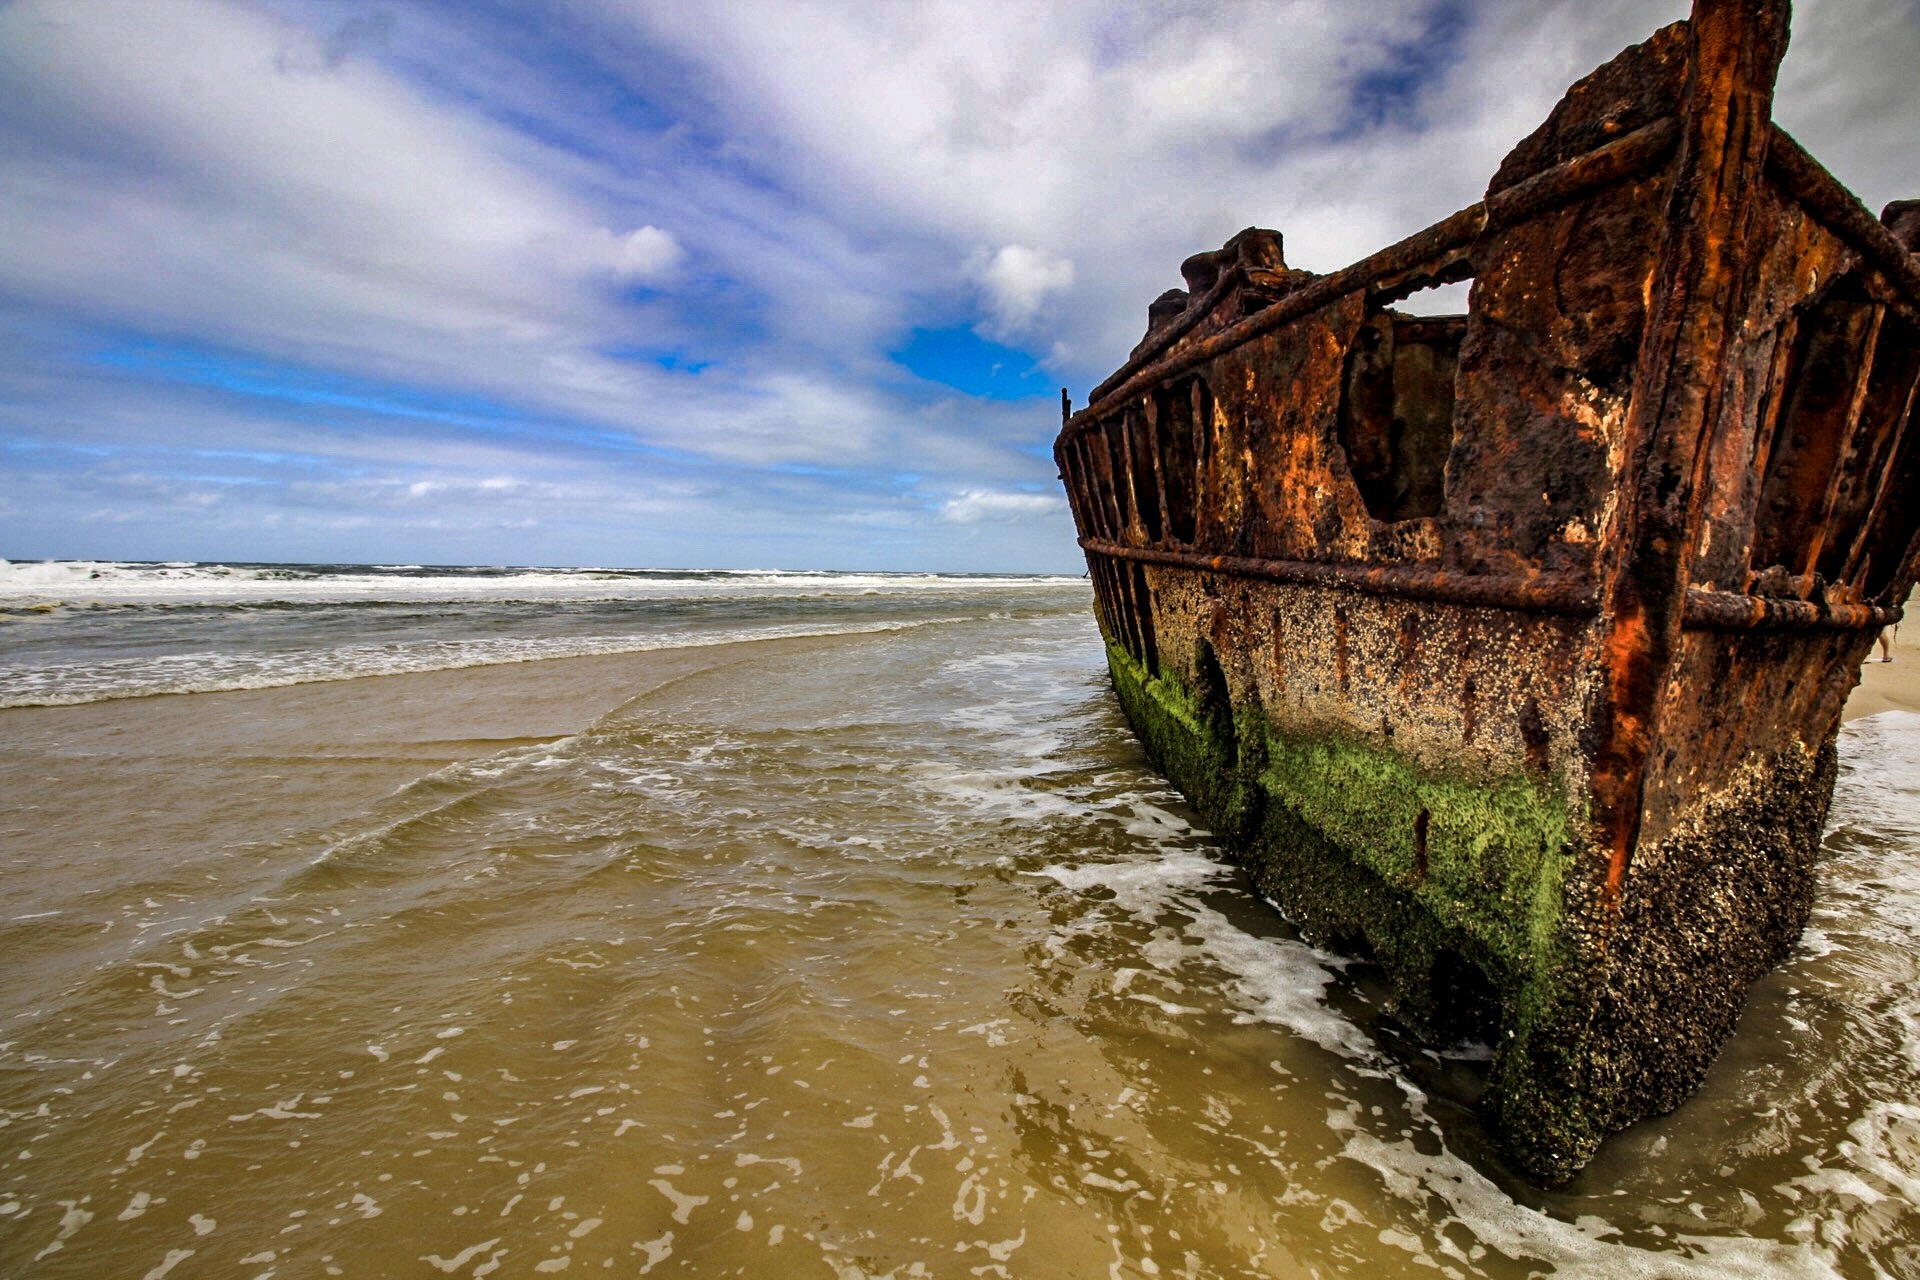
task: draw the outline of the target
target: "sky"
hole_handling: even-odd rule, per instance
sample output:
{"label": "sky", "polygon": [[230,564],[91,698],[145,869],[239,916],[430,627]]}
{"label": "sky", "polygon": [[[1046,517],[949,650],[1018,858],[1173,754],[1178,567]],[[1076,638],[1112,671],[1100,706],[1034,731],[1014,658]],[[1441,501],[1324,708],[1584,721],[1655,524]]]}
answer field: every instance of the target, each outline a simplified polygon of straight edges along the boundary
{"label": "sky", "polygon": [[[1079,572],[1082,566],[1051,455],[1063,385],[1078,402],[1123,360],[1183,258],[1254,224],[1282,230],[1290,265],[1330,272],[1477,200],[1504,153],[1541,121],[1569,83],[1687,10],[1685,0],[1275,0],[1260,2],[829,0],[711,4],[661,0],[0,0],[0,557]],[[1874,210],[1920,188],[1920,0],[1801,0],[1776,104],[1777,118]]]}

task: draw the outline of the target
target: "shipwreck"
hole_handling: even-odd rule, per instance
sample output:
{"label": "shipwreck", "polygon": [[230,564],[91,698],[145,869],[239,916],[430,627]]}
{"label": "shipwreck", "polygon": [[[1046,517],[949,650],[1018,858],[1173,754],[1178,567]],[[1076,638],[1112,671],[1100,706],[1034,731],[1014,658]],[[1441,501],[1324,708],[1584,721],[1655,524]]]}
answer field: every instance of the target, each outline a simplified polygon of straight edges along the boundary
{"label": "shipwreck", "polygon": [[[1879,629],[1897,621],[1920,557],[1920,201],[1897,202],[1877,220],[1770,118],[1773,86],[1789,33],[1786,0],[1697,0],[1690,15],[1588,75],[1503,161],[1481,202],[1332,275],[1289,269],[1278,233],[1253,228],[1181,265],[1186,286],[1152,302],[1146,338],[1077,413],[1066,400],[1055,455],[1072,505],[1119,701],[1150,755],[1305,936],[1377,960],[1405,1023],[1432,1038],[1479,1037],[1495,1050],[1481,1110],[1518,1170],[1549,1183],[1585,1166],[1606,1134],[1686,1100],[1736,1025],[1748,985],[1787,955],[1808,917],[1843,705]],[[1467,314],[1434,318],[1395,309],[1417,291],[1470,279]]]}

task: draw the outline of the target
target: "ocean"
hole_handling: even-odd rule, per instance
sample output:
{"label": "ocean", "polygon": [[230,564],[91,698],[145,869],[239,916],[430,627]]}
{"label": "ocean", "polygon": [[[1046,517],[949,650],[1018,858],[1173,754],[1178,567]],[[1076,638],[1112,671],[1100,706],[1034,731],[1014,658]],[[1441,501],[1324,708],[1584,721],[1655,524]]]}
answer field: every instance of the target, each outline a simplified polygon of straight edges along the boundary
{"label": "ocean", "polygon": [[869,1277],[1920,1276],[1920,715],[1891,710],[1847,725],[1814,922],[1790,962],[1762,982],[1702,1092],[1678,1111],[1618,1135],[1574,1183],[1542,1192],[1505,1172],[1472,1111],[1488,1050],[1407,1045],[1368,966],[1311,948],[1253,892],[1144,758],[1115,706],[1080,578],[60,562],[0,566],[0,1276],[699,1275]]}

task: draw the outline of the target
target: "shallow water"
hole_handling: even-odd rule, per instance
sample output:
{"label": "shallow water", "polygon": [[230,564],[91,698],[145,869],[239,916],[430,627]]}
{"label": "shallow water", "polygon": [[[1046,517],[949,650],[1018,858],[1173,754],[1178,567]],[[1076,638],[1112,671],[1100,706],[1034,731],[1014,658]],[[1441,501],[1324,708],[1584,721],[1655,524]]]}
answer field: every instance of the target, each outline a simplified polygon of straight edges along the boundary
{"label": "shallow water", "polygon": [[92,562],[0,562],[0,707],[86,703],[123,697],[249,689],[570,657],[667,650],[760,639],[895,631],[977,616],[988,601],[1009,611],[1056,605],[1073,578],[883,573]]}
{"label": "shallow water", "polygon": [[[1920,718],[1893,713],[1849,726],[1816,923],[1791,963],[1763,983],[1703,1094],[1677,1113],[1618,1136],[1581,1180],[1548,1194],[1512,1180],[1489,1153],[1469,1106],[1483,1054],[1400,1055],[1372,973],[1306,947],[1249,890],[1144,761],[1112,702],[1081,586],[1059,584],[1015,610],[984,586],[965,621],[716,651],[574,735],[468,758],[332,822],[235,844],[244,817],[198,826],[190,812],[123,830],[113,803],[58,814],[8,807],[0,893],[0,1274],[62,1276],[822,1274],[827,1276],[1920,1275],[1920,982],[1910,942],[1920,898]],[[115,784],[138,793],[167,785],[163,768],[128,755],[97,768],[160,771]],[[273,784],[232,802],[271,815]]]}

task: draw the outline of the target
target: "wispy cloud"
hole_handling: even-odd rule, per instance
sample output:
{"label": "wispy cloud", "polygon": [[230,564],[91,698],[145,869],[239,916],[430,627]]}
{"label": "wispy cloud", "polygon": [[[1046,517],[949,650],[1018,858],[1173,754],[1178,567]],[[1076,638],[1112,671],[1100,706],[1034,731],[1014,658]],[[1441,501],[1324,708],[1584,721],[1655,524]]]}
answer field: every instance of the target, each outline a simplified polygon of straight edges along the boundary
{"label": "wispy cloud", "polygon": [[1001,492],[970,489],[941,503],[940,514],[943,519],[960,524],[973,524],[988,520],[1051,513],[1065,509],[1065,500],[1052,494]]}
{"label": "wispy cloud", "polygon": [[990,335],[1005,342],[1033,336],[1048,298],[1069,288],[1074,282],[1073,262],[1018,244],[1004,246],[991,254],[978,252],[969,260],[968,272],[983,288],[988,316],[986,327]]}

